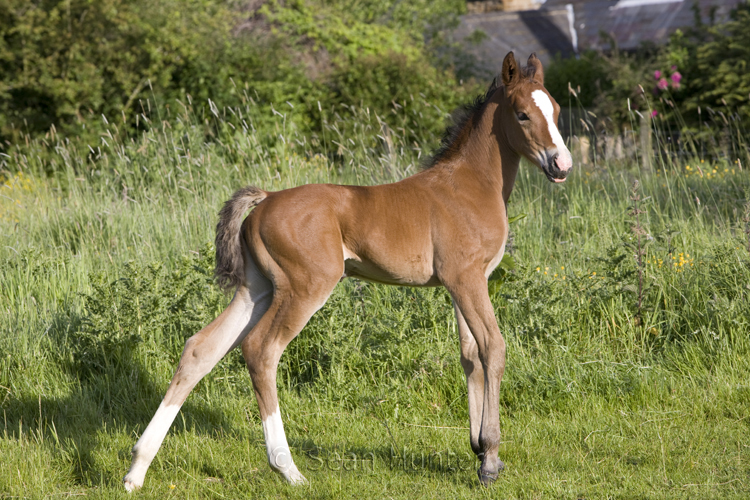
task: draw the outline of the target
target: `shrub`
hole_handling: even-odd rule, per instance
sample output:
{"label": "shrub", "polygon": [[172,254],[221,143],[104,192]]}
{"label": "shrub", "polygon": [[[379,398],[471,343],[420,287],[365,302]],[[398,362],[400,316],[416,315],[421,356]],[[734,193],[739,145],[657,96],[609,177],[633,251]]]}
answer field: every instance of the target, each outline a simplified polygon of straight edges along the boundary
{"label": "shrub", "polygon": [[120,370],[134,362],[139,349],[165,357],[173,363],[177,360],[187,338],[201,329],[217,316],[226,304],[226,297],[213,286],[213,249],[208,245],[197,256],[183,258],[172,272],[167,272],[163,264],[156,262],[146,265],[129,263],[124,266],[122,277],[112,282],[106,282],[100,274],[91,276],[90,281],[93,291],[84,297],[84,313],[80,330],[75,337],[73,349],[74,359],[85,376],[92,376],[111,370]]}

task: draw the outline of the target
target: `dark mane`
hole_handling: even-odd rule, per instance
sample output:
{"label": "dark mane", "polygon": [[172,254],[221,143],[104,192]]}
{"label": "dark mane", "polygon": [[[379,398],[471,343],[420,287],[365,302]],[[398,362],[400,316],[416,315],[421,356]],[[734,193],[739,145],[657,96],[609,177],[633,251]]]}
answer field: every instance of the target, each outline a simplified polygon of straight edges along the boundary
{"label": "dark mane", "polygon": [[452,116],[453,124],[448,126],[445,130],[440,144],[433,154],[426,159],[424,166],[425,169],[433,167],[442,161],[448,158],[458,151],[460,135],[466,126],[482,109],[493,94],[500,86],[498,83],[498,78],[495,78],[485,93],[476,97],[473,102],[464,105],[454,112]]}
{"label": "dark mane", "polygon": [[[423,168],[428,169],[449,158],[458,151],[461,145],[461,134],[467,124],[477,116],[494,93],[501,86],[499,83],[499,77],[495,77],[484,95],[477,96],[474,101],[459,108],[452,116],[453,124],[448,126],[444,133],[440,144],[433,154],[427,158]],[[522,77],[530,80],[534,80],[535,68],[531,65],[521,68]]]}

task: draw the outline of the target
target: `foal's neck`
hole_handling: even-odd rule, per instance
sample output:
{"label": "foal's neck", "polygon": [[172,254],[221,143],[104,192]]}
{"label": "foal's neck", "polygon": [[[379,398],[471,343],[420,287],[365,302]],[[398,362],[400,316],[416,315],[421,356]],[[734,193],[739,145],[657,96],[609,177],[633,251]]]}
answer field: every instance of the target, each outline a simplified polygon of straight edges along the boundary
{"label": "foal's neck", "polygon": [[491,100],[486,105],[481,116],[475,121],[467,135],[466,139],[460,149],[462,154],[458,155],[456,170],[460,170],[468,178],[472,178],[481,185],[488,194],[501,195],[506,204],[513,188],[521,157],[511,149],[506,137],[498,125],[502,121],[495,118],[501,111],[502,101]]}

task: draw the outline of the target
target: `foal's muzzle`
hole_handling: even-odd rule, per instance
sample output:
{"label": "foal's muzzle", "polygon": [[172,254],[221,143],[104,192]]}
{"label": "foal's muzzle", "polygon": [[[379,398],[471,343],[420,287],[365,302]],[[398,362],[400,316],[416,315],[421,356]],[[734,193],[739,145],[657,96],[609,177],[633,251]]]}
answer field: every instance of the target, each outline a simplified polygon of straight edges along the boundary
{"label": "foal's muzzle", "polygon": [[544,160],[542,163],[542,169],[550,181],[557,183],[564,182],[567,176],[572,169],[572,158],[569,151],[558,152],[558,149],[545,151]]}

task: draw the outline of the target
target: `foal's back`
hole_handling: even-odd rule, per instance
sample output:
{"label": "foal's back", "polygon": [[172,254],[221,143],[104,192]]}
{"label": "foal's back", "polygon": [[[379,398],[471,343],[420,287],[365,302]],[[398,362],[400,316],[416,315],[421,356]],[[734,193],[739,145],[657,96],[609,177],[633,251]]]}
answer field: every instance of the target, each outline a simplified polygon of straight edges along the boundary
{"label": "foal's back", "polygon": [[[307,185],[272,193],[247,217],[244,234],[252,250],[260,244],[271,250],[269,257],[283,267],[301,262],[307,270],[312,266],[318,270],[385,283],[418,286],[435,286],[440,284],[439,269],[442,264],[462,258],[462,254],[486,253],[488,263],[502,245],[505,234],[505,212],[500,193],[494,196],[480,196],[481,187],[467,189],[464,181],[461,191],[456,189],[461,173],[461,168],[427,170],[396,183],[374,186]],[[263,255],[253,255],[264,270],[269,268]]]}

